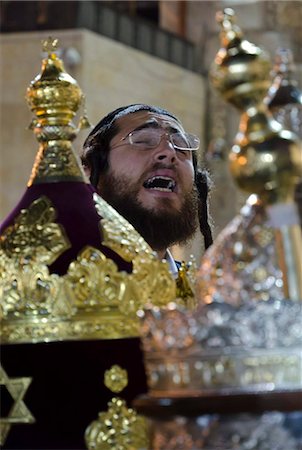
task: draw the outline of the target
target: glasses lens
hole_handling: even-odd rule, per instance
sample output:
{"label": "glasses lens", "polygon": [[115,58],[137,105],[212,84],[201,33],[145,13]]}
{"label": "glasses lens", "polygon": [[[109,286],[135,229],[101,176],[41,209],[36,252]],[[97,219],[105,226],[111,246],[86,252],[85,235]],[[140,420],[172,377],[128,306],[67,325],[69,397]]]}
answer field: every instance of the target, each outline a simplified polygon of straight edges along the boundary
{"label": "glasses lens", "polygon": [[141,130],[137,130],[129,134],[129,140],[131,144],[148,148],[152,148],[157,146],[160,142],[161,137],[161,133],[156,129],[143,129]]}
{"label": "glasses lens", "polygon": [[[152,128],[148,128],[140,130],[136,130],[129,134],[129,140],[130,144],[140,147],[143,149],[153,148],[159,145],[164,135],[162,129]],[[190,151],[198,150],[199,148],[200,141],[198,137],[188,133],[183,132],[177,132],[172,134],[171,132],[170,139],[175,149],[184,150],[192,150]]]}
{"label": "glasses lens", "polygon": [[187,133],[182,133],[178,132],[177,133],[173,133],[170,137],[173,144],[175,148],[182,150],[198,150],[199,148],[200,141],[198,137],[194,135]]}

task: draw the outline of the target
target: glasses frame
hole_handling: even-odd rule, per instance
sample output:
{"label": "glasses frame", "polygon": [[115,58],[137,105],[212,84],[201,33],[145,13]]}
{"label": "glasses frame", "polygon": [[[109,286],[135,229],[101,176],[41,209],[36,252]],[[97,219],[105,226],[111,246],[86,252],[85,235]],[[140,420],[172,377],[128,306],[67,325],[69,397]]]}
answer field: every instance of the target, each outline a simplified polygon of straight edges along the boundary
{"label": "glasses frame", "polygon": [[[159,146],[164,136],[168,137],[169,141],[173,147],[176,151],[189,152],[194,152],[199,150],[200,146],[200,140],[197,136],[190,133],[178,131],[169,132],[163,131],[157,144],[156,145],[147,147],[149,149],[153,149]],[[198,147],[186,148],[177,146],[173,141],[173,134],[182,134],[186,137],[192,138],[196,139],[198,143]],[[143,128],[138,130],[134,130],[128,133],[127,135],[120,139],[119,143],[110,148],[114,149],[124,144],[120,143],[128,139],[130,145],[135,147],[139,147],[141,145],[132,141],[132,135],[141,131],[146,130],[158,130],[158,128]]]}

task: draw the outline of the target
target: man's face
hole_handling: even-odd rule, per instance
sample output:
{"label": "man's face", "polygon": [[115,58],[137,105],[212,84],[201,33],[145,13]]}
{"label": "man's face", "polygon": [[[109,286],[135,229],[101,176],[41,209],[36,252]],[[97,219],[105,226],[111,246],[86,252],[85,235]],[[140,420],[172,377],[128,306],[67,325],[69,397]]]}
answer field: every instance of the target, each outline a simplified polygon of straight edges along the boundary
{"label": "man's face", "polygon": [[[140,111],[120,118],[116,122],[119,131],[110,142],[109,167],[107,172],[101,175],[98,186],[99,193],[127,219],[141,234],[154,249],[158,250],[180,241],[184,241],[191,237],[197,226],[197,196],[194,181],[194,170],[191,151],[182,152],[174,149],[169,139],[169,133],[183,131],[182,126],[171,117],[146,111]],[[162,137],[156,147],[147,149],[139,146],[130,144],[128,139],[123,139],[132,132],[145,129],[156,130]],[[163,241],[159,238],[163,234]]]}

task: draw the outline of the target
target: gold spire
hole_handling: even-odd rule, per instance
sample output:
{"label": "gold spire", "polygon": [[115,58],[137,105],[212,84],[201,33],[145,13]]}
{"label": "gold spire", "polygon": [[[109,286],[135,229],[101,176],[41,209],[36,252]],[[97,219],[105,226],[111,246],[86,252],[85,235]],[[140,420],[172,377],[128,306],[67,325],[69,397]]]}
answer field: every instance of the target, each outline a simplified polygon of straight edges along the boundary
{"label": "gold spire", "polygon": [[218,14],[217,18],[222,27],[221,36],[221,45],[210,71],[210,78],[213,85],[227,101],[239,109],[242,113],[238,133],[229,155],[230,167],[231,172],[240,188],[247,192],[260,195],[262,201],[270,204],[282,201],[289,201],[293,199],[295,185],[301,175],[302,165],[301,144],[293,133],[282,129],[281,125],[274,120],[263,101],[271,82],[270,72],[271,64],[268,54],[258,47],[242,38],[241,30],[235,23],[235,16],[232,9],[228,8]]}
{"label": "gold spire", "polygon": [[[302,243],[301,229],[296,205],[294,201],[295,187],[302,175],[302,144],[295,134],[283,128],[272,116],[264,100],[271,82],[271,65],[267,54],[257,46],[243,39],[241,31],[235,24],[235,14],[229,8],[218,14],[217,18],[222,28],[221,35],[221,45],[210,71],[210,77],[213,85],[227,101],[239,109],[241,113],[239,130],[229,154],[230,170],[239,187],[246,192],[253,194],[257,201],[247,202],[241,222],[245,224],[245,235],[238,244],[238,248],[246,248],[244,241],[250,233],[257,233],[257,228],[264,230],[268,227],[273,232],[272,251],[266,246],[261,250],[258,244],[250,251],[255,251],[254,262],[258,253],[267,257],[266,268],[276,266],[272,261],[274,255],[278,269],[282,276],[280,288],[284,298],[290,298],[294,300],[302,300],[302,279],[301,275],[302,259],[301,253]],[[217,270],[225,279],[225,273],[219,266],[225,262],[217,239],[209,253],[217,255],[217,263],[207,264],[204,260],[200,278],[206,280],[204,271],[207,265],[213,269],[216,264]],[[251,262],[247,252],[241,251],[239,257],[233,244],[232,255],[234,261],[244,264]],[[207,279],[207,291],[211,286]],[[214,275],[214,284],[219,285]],[[226,242],[223,249],[227,252]],[[255,206],[259,200],[261,206]]]}
{"label": "gold spire", "polygon": [[40,145],[28,184],[29,187],[33,184],[66,181],[85,181],[85,176],[72,149],[71,143],[77,135],[78,131],[72,121],[83,100],[83,94],[77,83],[65,70],[63,62],[55,53],[58,46],[58,39],[49,38],[42,42],[43,51],[47,53],[47,57],[43,59],[41,71],[30,84],[27,90],[26,97],[29,107],[35,116],[30,125]]}
{"label": "gold spire", "polygon": [[225,100],[229,102],[241,110],[245,109],[247,97],[250,105],[251,101],[257,104],[265,94],[270,84],[270,72],[271,64],[269,54],[249,41],[243,39],[243,34],[236,22],[236,17],[232,9],[227,8],[216,14],[216,19],[222,28],[220,33],[221,47],[217,53],[210,70],[210,79],[214,87],[221,93]]}

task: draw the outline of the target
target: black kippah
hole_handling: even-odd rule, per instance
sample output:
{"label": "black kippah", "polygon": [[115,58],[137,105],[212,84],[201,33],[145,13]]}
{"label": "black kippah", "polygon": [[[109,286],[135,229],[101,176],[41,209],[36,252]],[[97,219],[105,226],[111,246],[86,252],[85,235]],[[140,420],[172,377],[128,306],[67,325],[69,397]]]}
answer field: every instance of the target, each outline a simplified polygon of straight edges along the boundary
{"label": "black kippah", "polygon": [[89,134],[87,138],[93,135],[98,131],[101,129],[103,129],[107,128],[107,126],[112,124],[114,120],[116,115],[117,115],[122,111],[128,107],[120,107],[109,113],[98,122],[97,124]]}

